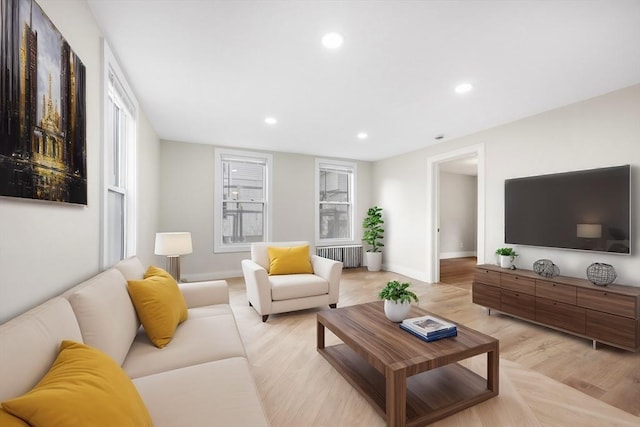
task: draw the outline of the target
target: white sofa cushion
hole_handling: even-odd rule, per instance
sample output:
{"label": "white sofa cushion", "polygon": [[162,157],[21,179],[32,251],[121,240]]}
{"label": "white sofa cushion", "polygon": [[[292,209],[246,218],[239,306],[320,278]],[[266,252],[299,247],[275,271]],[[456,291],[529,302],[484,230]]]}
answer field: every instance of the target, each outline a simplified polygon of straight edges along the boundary
{"label": "white sofa cushion", "polygon": [[227,304],[219,304],[207,306],[200,307],[196,307],[188,309],[188,319],[192,319],[200,317],[206,317],[218,315],[225,315],[232,314],[232,311],[230,307],[227,302]]}
{"label": "white sofa cushion", "polygon": [[78,320],[84,343],[100,350],[112,357],[118,364],[122,364],[138,331],[140,324],[127,290],[127,282],[119,270],[112,268],[78,285],[77,290],[70,293],[69,299]]}
{"label": "white sofa cushion", "polygon": [[187,304],[187,308],[191,308],[219,304],[229,304],[229,290],[227,282],[224,280],[216,280],[212,281],[208,281],[184,283],[177,283]]}
{"label": "white sofa cushion", "polygon": [[329,285],[328,281],[318,276],[311,274],[294,274],[288,275],[269,276],[269,281],[271,285],[271,293],[273,301],[287,300],[312,296],[328,294],[329,290]]}
{"label": "white sofa cushion", "polygon": [[232,427],[260,427],[269,425],[247,362],[245,358],[230,358],[223,360],[201,364],[134,379],[133,381],[148,409],[156,427],[174,427],[178,426],[201,427],[219,426]]}
{"label": "white sofa cushion", "polygon": [[133,256],[121,261],[117,263],[114,267],[120,271],[127,281],[132,280],[140,280],[144,278],[144,274],[146,271],[146,269],[142,263],[137,257]]}
{"label": "white sofa cushion", "polygon": [[[123,368],[131,378],[136,378],[170,370],[231,357],[247,357],[230,307],[226,306],[229,313],[208,316],[204,316],[200,308],[200,316],[190,317],[177,327],[173,339],[166,347],[159,349],[154,346],[143,331],[137,335],[123,364]],[[221,307],[214,307],[211,312],[219,311]]]}
{"label": "white sofa cushion", "polygon": [[68,301],[64,298],[56,297],[1,325],[0,326],[0,401],[19,396],[25,393],[35,386],[50,368],[58,354],[61,341],[67,339],[82,342],[82,336],[74,313]]}

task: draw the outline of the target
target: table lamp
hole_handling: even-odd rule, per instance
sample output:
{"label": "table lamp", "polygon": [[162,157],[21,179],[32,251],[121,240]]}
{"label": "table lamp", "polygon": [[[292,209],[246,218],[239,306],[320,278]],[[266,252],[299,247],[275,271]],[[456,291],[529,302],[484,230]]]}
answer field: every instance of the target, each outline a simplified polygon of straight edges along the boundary
{"label": "table lamp", "polygon": [[173,276],[177,282],[180,282],[180,255],[183,255],[192,253],[192,247],[191,232],[164,232],[162,233],[156,233],[155,246],[154,254],[159,255],[163,255],[167,256],[166,267],[167,272]]}

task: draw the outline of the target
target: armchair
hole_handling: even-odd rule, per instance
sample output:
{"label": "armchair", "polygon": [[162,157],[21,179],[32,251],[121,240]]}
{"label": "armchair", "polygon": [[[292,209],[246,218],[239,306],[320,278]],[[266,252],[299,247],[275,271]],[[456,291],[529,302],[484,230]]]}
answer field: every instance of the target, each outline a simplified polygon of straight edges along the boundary
{"label": "armchair", "polygon": [[336,308],[339,296],[339,288],[342,269],[342,263],[309,253],[313,272],[309,274],[293,274],[269,275],[270,263],[268,247],[289,247],[306,245],[310,242],[298,241],[300,242],[268,242],[252,243],[251,248],[251,259],[241,260],[249,304],[262,316],[262,321],[266,322],[270,314],[281,313],[327,305],[332,308]]}

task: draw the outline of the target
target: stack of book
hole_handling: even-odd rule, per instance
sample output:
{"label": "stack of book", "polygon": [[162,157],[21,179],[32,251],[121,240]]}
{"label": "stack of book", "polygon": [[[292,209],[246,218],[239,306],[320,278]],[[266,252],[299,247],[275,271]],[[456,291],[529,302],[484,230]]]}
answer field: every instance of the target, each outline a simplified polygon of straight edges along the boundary
{"label": "stack of book", "polygon": [[406,319],[400,324],[400,328],[413,334],[425,341],[429,342],[457,335],[457,329],[456,325],[445,321],[430,315],[423,316],[414,318]]}

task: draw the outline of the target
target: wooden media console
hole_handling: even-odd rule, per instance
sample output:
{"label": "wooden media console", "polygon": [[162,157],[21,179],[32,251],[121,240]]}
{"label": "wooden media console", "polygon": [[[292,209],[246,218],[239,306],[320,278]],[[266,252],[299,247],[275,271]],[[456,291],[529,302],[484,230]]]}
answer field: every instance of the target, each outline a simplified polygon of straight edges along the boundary
{"label": "wooden media console", "polygon": [[551,278],[544,278],[529,270],[515,270],[503,269],[496,265],[478,265],[474,273],[472,302],[496,311],[585,338],[592,339],[594,348],[598,342],[635,352],[640,351],[640,287],[613,284],[606,286],[597,286],[585,279],[559,276]]}

